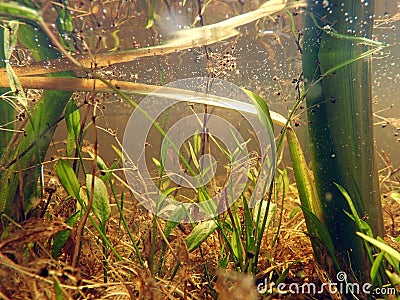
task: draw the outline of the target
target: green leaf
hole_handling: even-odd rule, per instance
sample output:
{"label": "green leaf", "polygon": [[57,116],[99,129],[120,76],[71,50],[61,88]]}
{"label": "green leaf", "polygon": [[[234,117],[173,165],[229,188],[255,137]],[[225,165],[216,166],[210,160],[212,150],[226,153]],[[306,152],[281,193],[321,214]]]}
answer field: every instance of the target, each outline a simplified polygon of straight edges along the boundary
{"label": "green leaf", "polygon": [[40,12],[36,10],[23,6],[20,4],[16,2],[0,2],[0,15],[2,15],[8,17],[21,18],[31,20],[36,22],[41,19]]}
{"label": "green leaf", "polygon": [[77,106],[75,102],[70,100],[66,107],[65,113],[65,117],[68,134],[67,132],[67,154],[68,156],[72,156],[75,143],[77,141],[79,133],[80,127],[80,114]]}
{"label": "green leaf", "polygon": [[186,244],[188,248],[189,253],[190,252],[194,250],[210,235],[215,231],[218,227],[217,223],[213,220],[208,220],[203,222],[196,225],[193,229],[191,233],[187,236],[186,240]]}
{"label": "green leaf", "polygon": [[393,192],[390,194],[390,198],[392,198],[394,200],[400,205],[400,193],[398,192]]}
{"label": "green leaf", "polygon": [[[400,273],[400,261],[396,260],[394,257],[389,254],[385,252],[385,254],[384,256],[387,261],[394,269],[399,275]],[[382,239],[382,238],[378,236],[377,239],[379,241],[385,244],[387,243]]]}
{"label": "green leaf", "polygon": [[238,230],[234,230],[232,233],[231,240],[232,254],[235,256],[236,260],[241,261],[242,259],[242,254],[241,241],[239,236],[238,235]]}
{"label": "green leaf", "polygon": [[[268,201],[262,201],[258,203],[257,204],[253,211],[253,218],[258,221],[257,226],[258,232],[260,232],[263,228],[264,219],[267,218],[265,221],[265,228],[268,228],[269,225],[272,221],[275,215],[277,207],[277,203],[269,203],[269,208],[267,213],[267,211]],[[260,207],[261,204],[261,209]]]}
{"label": "green leaf", "polygon": [[[184,206],[182,205],[180,205],[172,214],[170,218],[174,220],[183,220],[183,219],[187,213],[187,212]],[[168,238],[172,230],[172,229],[176,228],[179,224],[179,222],[173,221],[169,221],[169,219],[166,223],[164,231],[165,236]]]}
{"label": "green leaf", "polygon": [[197,131],[193,136],[193,147],[194,151],[196,154],[196,155],[200,153],[201,149],[202,139],[201,140],[201,136]]}
{"label": "green leaf", "polygon": [[356,234],[363,238],[365,240],[379,248],[383,251],[384,251],[390,255],[399,262],[400,262],[400,253],[393,248],[386,244],[373,238],[366,235],[360,232],[356,232]]}
{"label": "green leaf", "polygon": [[104,226],[111,214],[111,209],[106,186],[102,180],[98,177],[94,177],[90,174],[86,174],[86,184],[90,197],[92,182],[94,178],[94,190],[92,206],[92,210],[94,214],[99,220],[101,225]]}
{"label": "green leaf", "polygon": [[77,177],[72,168],[67,162],[61,159],[60,159],[57,164],[57,174],[60,181],[64,188],[70,196],[74,198],[75,199],[80,199],[79,195],[79,191],[80,187]]}
{"label": "green leaf", "polygon": [[379,275],[379,269],[381,265],[382,261],[384,257],[385,251],[384,253],[383,251],[379,253],[373,263],[370,271],[371,283],[373,286],[375,282]]}
{"label": "green leaf", "polygon": [[[52,256],[56,259],[59,255],[66,242],[71,234],[71,230],[62,230],[58,232],[57,232],[53,239]],[[72,227],[75,225],[78,219],[80,212],[80,210],[69,217],[65,222],[68,225]]]}
{"label": "green leaf", "polygon": [[249,90],[242,88],[242,89],[250,98],[253,102],[260,120],[264,127],[265,128],[270,128],[274,129],[274,127],[270,113],[267,105],[265,100],[263,98]]}
{"label": "green leaf", "polygon": [[228,265],[230,256],[230,254],[229,252],[226,256],[221,259],[220,259],[219,263],[219,267],[223,269],[226,269]]}
{"label": "green leaf", "polygon": [[59,282],[55,276],[54,277],[54,286],[56,298],[56,300],[62,300],[64,299],[62,291],[62,289]]}
{"label": "green leaf", "polygon": [[74,51],[74,45],[72,35],[74,28],[72,17],[66,5],[64,5],[64,7],[58,10],[59,15],[56,21],[58,32],[59,30],[60,36],[60,40],[63,45],[66,49],[70,51]]}
{"label": "green leaf", "polygon": [[314,237],[314,238],[318,238],[326,248],[334,263],[335,263],[335,267],[339,269],[339,265],[335,255],[335,250],[334,245],[328,230],[327,229],[323,223],[319,220],[317,216],[313,214],[310,210],[302,205],[300,206],[305,216],[306,221],[311,222],[311,226],[307,225],[310,235]]}
{"label": "green leaf", "polygon": [[[103,171],[108,171],[108,168],[106,164],[102,158],[98,155],[96,157],[96,163],[99,169]],[[95,155],[93,151],[91,150],[86,151],[93,160],[95,159]]]}
{"label": "green leaf", "polygon": [[387,270],[385,270],[387,275],[389,279],[393,285],[399,285],[400,283],[400,275],[396,274],[397,273],[392,273]]}

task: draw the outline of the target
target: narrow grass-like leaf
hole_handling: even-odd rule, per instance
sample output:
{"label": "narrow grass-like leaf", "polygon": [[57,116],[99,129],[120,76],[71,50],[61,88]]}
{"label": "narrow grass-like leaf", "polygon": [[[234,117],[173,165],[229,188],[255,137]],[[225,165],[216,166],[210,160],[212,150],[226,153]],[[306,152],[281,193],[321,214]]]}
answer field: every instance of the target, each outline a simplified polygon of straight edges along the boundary
{"label": "narrow grass-like leaf", "polygon": [[283,282],[287,275],[291,267],[299,262],[300,262],[300,260],[297,260],[293,261],[287,268],[286,267],[282,273],[278,278],[276,282],[276,284],[278,284],[282,282]]}
{"label": "narrow grass-like leaf", "polygon": [[265,129],[266,128],[271,128],[273,129],[274,127],[270,113],[267,105],[264,99],[258,95],[249,90],[242,88],[242,89],[250,98],[253,102],[257,111],[257,113],[261,122]]}
{"label": "narrow grass-like leaf", "polygon": [[385,270],[387,275],[389,279],[393,285],[400,285],[400,275],[395,273],[392,273],[387,270]]}
{"label": "narrow grass-like leaf", "polygon": [[334,183],[334,184],[339,190],[346,200],[350,208],[352,214],[354,218],[353,219],[359,229],[360,230],[364,231],[364,227],[361,221],[362,221],[358,214],[358,213],[354,205],[352,200],[346,190],[341,186],[335,182]]}
{"label": "narrow grass-like leaf", "polygon": [[334,245],[330,235],[327,229],[324,224],[320,221],[318,217],[312,213],[309,209],[301,205],[301,208],[305,216],[306,220],[308,219],[312,224],[311,223],[311,228],[309,228],[310,234],[311,235],[315,238],[319,239],[328,252],[331,257],[336,268],[339,270],[339,264],[336,258]]}
{"label": "narrow grass-like leaf", "polygon": [[277,204],[275,203],[269,203],[269,207],[267,212],[268,202],[269,201],[260,201],[255,207],[253,213],[253,219],[258,221],[257,222],[257,228],[259,233],[262,229],[262,226],[264,222],[265,217],[266,218],[265,223],[265,228],[268,228],[274,217],[277,209]]}
{"label": "narrow grass-like leaf", "polygon": [[[385,256],[385,258],[388,262],[394,269],[399,275],[400,273],[400,261],[395,258],[389,254],[385,252],[384,258]],[[382,238],[378,236],[376,239],[381,242],[385,244],[387,243],[382,239]]]}
{"label": "narrow grass-like leaf", "polygon": [[[100,170],[108,170],[108,168],[103,159],[98,155],[97,154],[96,164]],[[95,155],[93,151],[92,150],[88,150],[87,152],[89,155],[93,160],[95,159]]]}
{"label": "narrow grass-like leaf", "polygon": [[253,220],[251,216],[251,209],[249,208],[247,199],[243,195],[243,200],[244,216],[245,226],[244,230],[246,235],[246,250],[249,251],[253,251],[256,241],[254,237],[254,225]]}
{"label": "narrow grass-like leaf", "polygon": [[58,280],[54,275],[54,285],[56,300],[62,300],[64,299],[62,289]]}
{"label": "narrow grass-like leaf", "polygon": [[301,207],[297,206],[298,207],[295,207],[292,211],[289,216],[289,219],[295,218],[293,217],[295,216],[301,211]]}
{"label": "narrow grass-like leaf", "polygon": [[232,253],[235,257],[237,261],[242,262],[242,258],[243,254],[242,251],[240,238],[238,235],[238,231],[236,230],[235,229],[232,233],[230,242],[232,247],[233,252]]}
{"label": "narrow grass-like leaf", "polygon": [[86,174],[86,185],[90,196],[91,191],[92,181],[94,179],[94,190],[92,206],[92,210],[94,214],[99,220],[102,226],[105,226],[106,222],[110,216],[111,212],[110,201],[109,203],[108,192],[106,186],[103,181],[99,178],[95,176],[94,178],[91,174]]}
{"label": "narrow grass-like leaf", "polygon": [[400,261],[400,254],[398,251],[382,242],[375,239],[364,234],[360,232],[356,232],[356,234],[363,238],[363,239],[379,248],[383,251],[387,253],[397,260],[399,263]]}
{"label": "narrow grass-like leaf", "polygon": [[75,102],[71,101],[67,104],[65,112],[65,117],[67,129],[67,144],[66,148],[68,156],[72,156],[75,144],[78,138],[80,127],[80,114],[77,106]]}
{"label": "narrow grass-like leaf", "polygon": [[196,225],[191,232],[187,237],[185,241],[189,252],[193,251],[194,250],[210,235],[215,231],[218,227],[217,223],[213,220],[207,220]]}
{"label": "narrow grass-like leaf", "polygon": [[383,251],[379,253],[375,259],[371,267],[370,274],[371,279],[371,283],[373,286],[376,280],[379,275],[379,269],[380,269],[385,252],[383,252]]}
{"label": "narrow grass-like leaf", "polygon": [[190,155],[192,159],[192,161],[194,165],[199,172],[201,172],[199,163],[197,159],[196,154],[193,147],[191,143],[189,141],[189,149]]}
{"label": "narrow grass-like leaf", "polygon": [[61,159],[60,159],[57,164],[57,174],[59,179],[64,188],[70,196],[74,198],[79,200],[80,199],[79,194],[80,185],[79,184],[78,179],[71,166],[65,161]]}

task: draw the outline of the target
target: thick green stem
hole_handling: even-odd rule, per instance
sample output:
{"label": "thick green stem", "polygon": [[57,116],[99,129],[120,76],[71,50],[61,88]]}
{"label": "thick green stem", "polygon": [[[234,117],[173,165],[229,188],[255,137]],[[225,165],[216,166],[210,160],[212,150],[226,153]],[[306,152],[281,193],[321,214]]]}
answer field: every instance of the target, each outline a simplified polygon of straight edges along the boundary
{"label": "thick green stem", "polygon": [[[383,223],[377,174],[374,156],[372,124],[371,63],[370,57],[359,59],[362,54],[370,49],[364,42],[371,37],[372,23],[372,1],[329,1],[329,4],[310,0],[303,46],[303,66],[306,88],[308,92],[306,99],[308,111],[309,131],[313,170],[318,194],[324,205],[326,225],[330,232],[342,269],[355,280],[366,280],[370,264],[366,257],[362,241],[355,235],[356,227],[353,221],[345,215],[344,210],[349,211],[348,204],[333,183],[338,182],[349,193],[359,215],[369,215],[368,222],[377,235],[383,235]],[[345,62],[349,62],[332,73],[331,69]],[[322,76],[322,80],[317,80]]]}

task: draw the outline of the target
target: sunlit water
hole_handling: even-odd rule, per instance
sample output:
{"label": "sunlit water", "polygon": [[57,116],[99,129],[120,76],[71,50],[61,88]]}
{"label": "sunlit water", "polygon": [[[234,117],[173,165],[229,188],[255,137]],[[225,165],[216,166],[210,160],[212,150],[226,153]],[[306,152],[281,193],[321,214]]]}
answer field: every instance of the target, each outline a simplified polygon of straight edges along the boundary
{"label": "sunlit water", "polygon": [[[207,76],[207,57],[213,54],[231,51],[236,60],[237,68],[218,75],[229,81],[253,91],[266,99],[270,109],[287,116],[294,102],[296,96],[295,81],[301,74],[301,59],[296,42],[296,38],[290,30],[291,22],[288,16],[284,12],[273,17],[268,17],[239,28],[240,36],[207,47],[207,56],[204,47],[191,49],[168,55],[141,59],[102,70],[103,74],[111,78],[149,84],[162,85],[162,83],[190,77]],[[94,13],[90,16],[82,16],[77,22],[82,29],[83,36],[93,51],[108,51],[116,46],[113,33],[119,37],[119,49],[126,49],[160,44],[171,36],[172,31],[190,27],[196,21],[198,25],[196,6],[197,2],[174,2],[168,8],[160,3],[156,7],[156,18],[152,29],[144,29],[148,21],[145,7],[134,5],[121,7],[119,12],[115,11],[116,0],[113,6],[93,3],[92,9]],[[399,147],[400,143],[400,103],[400,52],[398,32],[399,21],[393,22],[384,22],[385,14],[389,16],[399,12],[395,2],[389,0],[376,3],[376,26],[373,38],[394,45],[373,56],[373,79],[374,109],[377,115],[375,129],[377,152],[385,151],[396,168],[400,163]],[[133,109],[113,96],[101,98],[103,118],[99,118],[98,124],[116,131],[118,137],[122,138],[126,123]],[[204,24],[214,23],[256,8],[259,1],[250,1],[242,5],[237,1],[221,1],[211,1],[205,9],[203,17]],[[100,153],[105,160],[110,161],[115,159],[115,153],[109,145],[116,143],[112,136],[100,131]],[[303,144],[307,145],[305,130],[307,121],[304,108],[300,108],[295,117]],[[293,18],[297,30],[301,30],[303,12],[297,11]],[[153,140],[149,139],[150,144],[157,148],[159,136]],[[179,117],[179,110],[170,113],[171,119]],[[66,134],[59,130],[57,135],[61,140]],[[233,111],[229,117],[233,121],[237,116]],[[383,166],[382,159],[377,160]],[[135,96],[138,101],[142,98]]]}

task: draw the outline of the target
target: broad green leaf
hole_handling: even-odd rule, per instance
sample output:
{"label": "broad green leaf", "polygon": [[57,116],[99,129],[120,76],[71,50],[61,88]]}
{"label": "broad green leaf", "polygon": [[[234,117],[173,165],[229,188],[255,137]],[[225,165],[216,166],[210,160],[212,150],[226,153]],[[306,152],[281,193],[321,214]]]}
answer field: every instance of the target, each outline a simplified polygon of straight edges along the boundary
{"label": "broad green leaf", "polygon": [[60,159],[57,164],[57,174],[62,185],[69,195],[75,199],[80,199],[79,194],[80,185],[79,184],[78,179],[71,166],[65,161],[61,159]]}
{"label": "broad green leaf", "polygon": [[[72,17],[66,5],[63,5],[65,6],[57,11],[59,15],[56,21],[58,32],[59,30],[60,36],[60,40],[64,47],[69,51],[75,51],[72,35],[74,28]],[[56,5],[56,9],[58,8]]]}
{"label": "broad green leaf", "polygon": [[104,226],[111,214],[111,209],[106,186],[103,181],[99,178],[95,176],[94,178],[91,174],[86,174],[86,184],[88,191],[90,197],[92,182],[93,178],[94,180],[94,190],[92,206],[92,210],[94,214],[99,220],[101,225]]}
{"label": "broad green leaf", "polygon": [[22,5],[19,3],[9,1],[11,2],[0,2],[0,15],[2,15],[8,17],[21,18],[26,19],[37,22],[41,18],[40,13],[40,11],[33,9],[27,7]]}
{"label": "broad green leaf", "polygon": [[215,231],[218,227],[217,223],[213,220],[208,220],[201,223],[198,223],[193,229],[186,239],[186,244],[189,252],[193,251],[194,250],[210,235]]}
{"label": "broad green leaf", "polygon": [[10,21],[7,23],[7,27],[4,31],[4,48],[5,60],[8,82],[11,89],[15,94],[17,100],[28,113],[27,100],[24,90],[21,85],[19,80],[10,62],[11,57],[15,48],[17,44],[18,30],[19,26],[19,22],[15,21]]}

